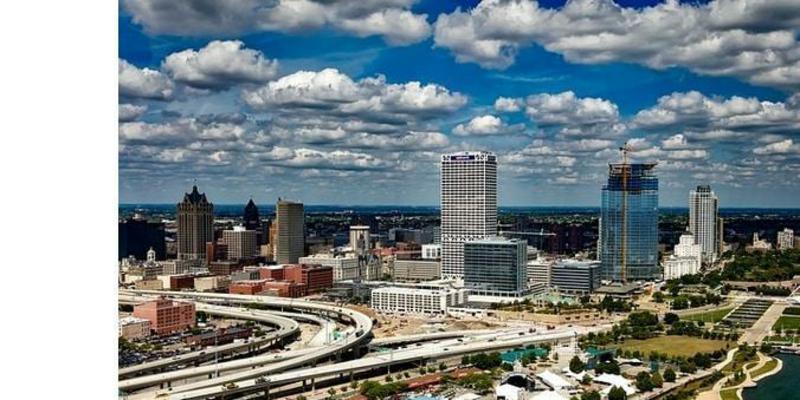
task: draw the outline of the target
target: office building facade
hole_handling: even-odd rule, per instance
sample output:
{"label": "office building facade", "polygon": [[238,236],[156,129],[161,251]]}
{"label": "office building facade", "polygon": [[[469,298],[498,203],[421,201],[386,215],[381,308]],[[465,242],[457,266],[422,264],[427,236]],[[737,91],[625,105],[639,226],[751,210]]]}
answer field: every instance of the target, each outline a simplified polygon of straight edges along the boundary
{"label": "office building facade", "polygon": [[441,259],[441,244],[426,244],[421,246],[421,259],[429,259],[436,260]]}
{"label": "office building facade", "polygon": [[700,185],[690,192],[689,201],[689,231],[693,233],[696,244],[701,245],[702,259],[707,262],[714,262],[717,258],[720,245],[719,240],[720,236],[717,231],[718,227],[719,211],[719,199],[708,185]]}
{"label": "office building facade", "polygon": [[178,258],[182,260],[201,260],[205,258],[205,249],[206,243],[214,240],[213,229],[213,204],[207,200],[205,193],[200,194],[195,184],[191,193],[186,193],[182,202],[177,204],[177,226]]}
{"label": "office building facade", "polygon": [[497,234],[497,161],[494,153],[484,152],[460,152],[441,155],[441,178],[440,182],[441,216],[442,274],[445,278],[464,278],[464,243],[493,236]]}
{"label": "office building facade", "polygon": [[620,282],[643,280],[655,280],[661,276],[658,260],[658,180],[654,172],[655,163],[635,164],[624,162],[619,164],[609,164],[608,183],[602,188],[600,236],[600,255],[603,279]]}
{"label": "office building facade", "polygon": [[441,278],[441,266],[439,261],[431,260],[394,260],[393,277],[395,281],[404,282],[417,282],[435,280]]}
{"label": "office building facade", "polygon": [[523,296],[527,288],[527,242],[517,239],[507,239],[499,237],[485,238],[464,243],[463,249],[464,267],[464,285],[472,294],[490,296],[513,297]]}
{"label": "office building facade", "polygon": [[600,286],[600,272],[601,266],[599,262],[595,261],[562,260],[552,265],[550,269],[550,286],[558,290],[559,293],[575,295],[586,295],[591,293]]}
{"label": "office building facade", "polygon": [[227,247],[227,255],[229,259],[236,260],[251,259],[257,257],[259,253],[257,241],[257,232],[254,230],[249,230],[242,226],[238,226],[231,230],[223,230],[222,240]]}
{"label": "office building facade", "polygon": [[527,277],[529,285],[530,286],[537,284],[543,284],[546,286],[550,286],[550,271],[552,263],[551,261],[542,259],[537,259],[528,261],[526,266],[527,272]]}
{"label": "office building facade", "polygon": [[447,313],[448,308],[454,307],[458,308],[466,306],[468,295],[464,288],[442,287],[437,288],[431,287],[401,287],[393,286],[373,289],[371,293],[371,307],[376,311],[383,313],[409,313],[431,315],[443,315]]}
{"label": "office building facade", "polygon": [[279,199],[276,205],[276,217],[273,223],[274,230],[273,253],[276,262],[280,264],[290,264],[297,263],[299,258],[304,255],[305,239],[304,207],[302,203],[295,202]]}
{"label": "office building facade", "polygon": [[349,227],[349,245],[354,252],[359,255],[368,252],[371,248],[370,227],[365,225],[355,225]]}

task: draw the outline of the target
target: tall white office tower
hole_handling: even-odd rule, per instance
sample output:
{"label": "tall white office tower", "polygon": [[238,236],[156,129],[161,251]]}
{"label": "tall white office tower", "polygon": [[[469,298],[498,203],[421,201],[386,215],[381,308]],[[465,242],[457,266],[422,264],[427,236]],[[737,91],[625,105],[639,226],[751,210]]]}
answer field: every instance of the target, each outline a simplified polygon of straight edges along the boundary
{"label": "tall white office tower", "polygon": [[441,179],[440,183],[441,205],[442,278],[464,279],[464,243],[470,241],[491,237],[497,235],[497,165],[496,156],[489,152],[473,152],[469,151],[441,155]]}
{"label": "tall white office tower", "polygon": [[689,201],[689,230],[694,234],[695,240],[701,247],[703,261],[710,262],[716,260],[720,246],[719,242],[720,238],[718,234],[719,202],[718,198],[708,185],[701,185],[690,192]]}

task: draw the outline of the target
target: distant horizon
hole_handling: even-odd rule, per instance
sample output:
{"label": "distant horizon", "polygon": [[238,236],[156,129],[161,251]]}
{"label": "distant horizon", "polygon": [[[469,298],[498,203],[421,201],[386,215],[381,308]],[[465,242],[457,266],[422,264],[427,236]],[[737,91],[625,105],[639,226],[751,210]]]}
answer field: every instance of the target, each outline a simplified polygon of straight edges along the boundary
{"label": "distant horizon", "polygon": [[[361,204],[321,204],[303,203],[304,206],[323,207],[358,208],[374,208],[381,207],[390,208],[394,207],[417,208],[440,208],[440,205],[413,205],[391,204],[377,204],[373,205]],[[550,208],[561,209],[584,208],[600,208],[600,205],[595,206],[585,205],[510,205],[512,206],[499,205],[498,208]],[[720,207],[719,210],[736,209],[750,209],[773,210],[800,210],[800,206],[796,207],[782,207],[778,206],[774,207],[766,206],[730,206],[728,207]],[[141,202],[137,203],[118,203],[119,207],[128,206],[160,206],[173,205],[178,203],[148,203]],[[244,206],[248,203],[216,203],[212,202],[215,206],[233,207],[236,206]],[[669,208],[670,209],[688,209],[688,206],[682,206],[667,205],[663,206],[659,206],[659,209]],[[270,203],[264,203],[260,204],[256,202],[257,207],[275,207]]]}

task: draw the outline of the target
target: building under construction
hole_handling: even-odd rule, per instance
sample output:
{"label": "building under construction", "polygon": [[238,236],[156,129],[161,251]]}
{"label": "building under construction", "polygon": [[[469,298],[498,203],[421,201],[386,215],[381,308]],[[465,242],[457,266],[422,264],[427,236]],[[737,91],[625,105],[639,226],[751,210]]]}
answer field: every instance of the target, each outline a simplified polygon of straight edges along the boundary
{"label": "building under construction", "polygon": [[609,164],[608,183],[602,188],[602,194],[599,255],[602,267],[601,272],[603,279],[621,282],[657,279],[660,275],[658,263],[658,180],[654,172],[655,163],[629,163],[627,157],[628,147],[622,149],[623,153],[623,163]]}

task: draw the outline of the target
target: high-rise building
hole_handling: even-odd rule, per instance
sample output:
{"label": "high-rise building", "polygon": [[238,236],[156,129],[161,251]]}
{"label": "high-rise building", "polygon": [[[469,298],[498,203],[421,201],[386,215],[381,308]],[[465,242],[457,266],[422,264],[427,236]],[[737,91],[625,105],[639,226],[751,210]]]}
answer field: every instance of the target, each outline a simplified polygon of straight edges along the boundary
{"label": "high-rise building", "polygon": [[305,238],[304,207],[301,203],[278,199],[276,206],[276,217],[273,223],[274,229],[273,253],[276,262],[280,264],[293,264],[298,262],[298,259],[304,255]]}
{"label": "high-rise building", "polygon": [[199,193],[196,184],[191,193],[186,193],[182,202],[177,204],[177,226],[178,258],[184,260],[200,260],[205,258],[205,249],[206,243],[214,240],[213,231],[213,204],[207,200],[205,193]]}
{"label": "high-rise building", "polygon": [[370,240],[370,227],[365,225],[356,225],[350,226],[349,235],[349,245],[356,254],[360,255],[369,251],[371,247]]}
{"label": "high-rise building", "polygon": [[784,250],[793,249],[795,244],[794,243],[795,239],[793,230],[788,228],[784,228],[783,231],[779,231],[777,235],[777,240],[776,242],[778,250]]}
{"label": "high-rise building", "polygon": [[131,218],[119,221],[118,226],[118,257],[120,260],[132,256],[142,261],[146,257],[148,250],[152,248],[156,253],[157,260],[164,260],[166,255],[165,228],[164,223],[148,221],[142,218]]}
{"label": "high-rise building", "polygon": [[264,244],[266,240],[265,236],[264,236],[258,208],[251,197],[243,211],[243,225],[245,229],[255,231],[258,245]]}
{"label": "high-rise building", "polygon": [[257,243],[257,232],[254,230],[249,230],[242,226],[237,226],[230,230],[224,230],[223,233],[222,239],[227,248],[227,254],[229,259],[239,260],[244,259],[249,259],[257,257],[259,251]]}
{"label": "high-rise building", "polygon": [[489,152],[459,152],[441,155],[441,232],[442,254],[442,277],[447,278],[464,278],[464,243],[497,235],[497,165],[496,156]]}
{"label": "high-rise building", "polygon": [[700,185],[690,192],[689,201],[689,230],[693,233],[696,243],[701,246],[702,255],[702,259],[707,262],[713,262],[717,258],[720,245],[718,242],[719,236],[717,231],[719,214],[719,202],[718,198],[708,185]]}
{"label": "high-rise building", "polygon": [[656,280],[660,275],[658,260],[658,180],[654,172],[655,163],[643,163],[639,164],[627,163],[627,145],[623,153],[623,163],[609,164],[608,182],[602,190],[600,237],[600,258],[602,266],[602,275],[604,279],[621,282],[640,280]]}
{"label": "high-rise building", "polygon": [[471,294],[493,296],[518,297],[525,294],[527,287],[527,242],[517,239],[506,239],[499,236],[466,242],[463,246],[464,272],[464,284]]}

